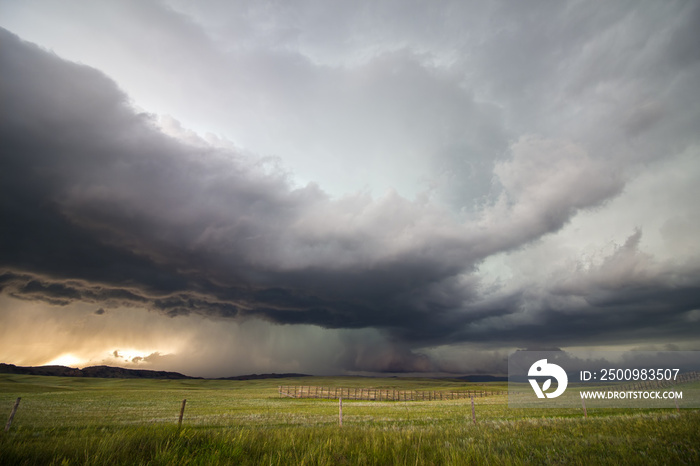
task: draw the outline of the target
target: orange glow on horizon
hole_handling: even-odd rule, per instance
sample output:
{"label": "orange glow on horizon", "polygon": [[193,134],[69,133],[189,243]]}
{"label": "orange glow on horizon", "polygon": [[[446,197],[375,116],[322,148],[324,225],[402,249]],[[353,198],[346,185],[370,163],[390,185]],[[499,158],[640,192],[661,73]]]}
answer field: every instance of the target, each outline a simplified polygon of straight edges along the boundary
{"label": "orange glow on horizon", "polygon": [[76,367],[84,361],[73,355],[69,353],[65,353],[54,359],[44,364],[45,365],[56,365],[72,367]]}

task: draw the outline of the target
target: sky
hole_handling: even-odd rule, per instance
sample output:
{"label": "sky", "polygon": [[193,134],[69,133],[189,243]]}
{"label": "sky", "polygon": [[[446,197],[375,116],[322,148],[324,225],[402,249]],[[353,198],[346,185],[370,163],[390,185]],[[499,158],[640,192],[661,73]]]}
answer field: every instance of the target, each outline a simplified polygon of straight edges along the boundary
{"label": "sky", "polygon": [[508,354],[517,349],[597,349],[700,350],[700,48],[700,3],[692,1],[440,1],[42,1],[0,2],[0,361],[20,365],[62,364],[77,367],[102,364],[216,377],[255,373],[437,375],[504,374]]}

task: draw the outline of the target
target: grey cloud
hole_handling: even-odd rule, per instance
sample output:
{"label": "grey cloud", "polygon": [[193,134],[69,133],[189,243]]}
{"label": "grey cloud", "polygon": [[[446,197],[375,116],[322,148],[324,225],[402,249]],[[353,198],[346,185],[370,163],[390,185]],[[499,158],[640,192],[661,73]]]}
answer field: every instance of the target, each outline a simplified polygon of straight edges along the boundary
{"label": "grey cloud", "polygon": [[677,325],[683,321],[682,316],[700,307],[700,263],[696,258],[683,264],[665,263],[657,261],[649,255],[639,251],[638,246],[642,236],[642,231],[638,230],[599,265],[574,273],[559,281],[551,290],[558,295],[581,296],[593,307],[603,310],[614,309],[621,315],[628,313],[635,315],[638,323],[656,319],[655,325],[661,326]]}
{"label": "grey cloud", "polygon": [[[229,136],[241,145],[262,153],[283,156],[303,181],[323,181],[323,188],[336,196],[365,188],[380,194],[389,185],[410,196],[427,189],[439,189],[441,196],[458,206],[471,205],[457,194],[481,195],[487,193],[490,164],[486,155],[502,153],[507,143],[497,106],[477,101],[472,93],[464,91],[460,74],[430,64],[429,55],[410,45],[380,51],[356,66],[318,62],[302,48],[278,47],[250,31],[235,39],[217,37],[211,24],[233,18],[254,28],[260,23],[264,33],[307,16],[294,8],[266,8],[256,4],[221,6],[227,12],[196,25],[185,14],[179,14],[161,4],[127,2],[110,6],[110,17],[121,18],[105,24],[104,7],[81,6],[85,22],[70,16],[63,18],[74,34],[92,37],[90,43],[63,35],[48,23],[44,29],[59,53],[88,55],[91,63],[117,79],[135,101],[171,115],[185,115],[200,128]],[[298,6],[314,18],[317,7],[325,11],[319,15],[338,20],[338,8],[356,10],[348,5],[335,5],[331,8],[311,4]],[[468,169],[472,180],[469,188],[449,175],[451,168]],[[18,27],[32,14],[15,7]],[[225,26],[221,29],[241,35],[246,28]],[[47,4],[50,12],[61,17],[61,9]],[[200,9],[196,6],[184,5],[185,11]],[[308,32],[309,23],[298,27]],[[326,33],[337,32],[334,25]],[[347,29],[356,30],[353,23]]]}
{"label": "grey cloud", "polygon": [[624,185],[624,180],[611,164],[597,161],[580,147],[569,142],[530,137],[523,137],[511,147],[512,155],[511,159],[495,164],[494,173],[503,191],[492,208],[484,211],[482,222],[489,226],[498,225],[500,231],[489,239],[499,241],[494,253],[510,242],[515,246],[522,244],[524,238],[534,239],[548,232],[559,230],[578,209],[599,205],[620,193]]}
{"label": "grey cloud", "polygon": [[[3,60],[9,78],[2,93],[9,106],[3,121],[6,173],[6,214],[12,221],[4,239],[10,253],[4,256],[5,267],[24,269],[24,273],[47,275],[55,282],[46,284],[30,278],[17,290],[65,302],[74,299],[101,300],[120,292],[125,301],[148,304],[177,313],[203,309],[214,302],[222,315],[236,315],[241,301],[254,300],[239,307],[279,320],[337,326],[387,325],[396,306],[406,306],[400,295],[438,285],[483,257],[468,230],[451,219],[447,213],[425,201],[408,201],[392,193],[379,200],[358,196],[332,201],[315,186],[291,189],[284,173],[269,172],[257,162],[226,151],[185,146],[159,133],[147,116],[130,113],[125,98],[106,78],[93,70],[66,63],[50,80],[22,87],[24,72],[41,77],[45,66],[60,67],[61,60],[6,35],[10,50]],[[286,307],[272,306],[259,290],[252,299],[248,289],[285,289]],[[297,305],[305,311],[283,314]],[[191,298],[191,292],[216,299]],[[89,285],[70,283],[65,279],[81,280]],[[109,285],[104,289],[88,284],[92,282]],[[408,304],[408,317],[415,317]],[[79,90],[88,89],[87,98]]]}
{"label": "grey cloud", "polygon": [[584,344],[603,344],[607,341],[614,341],[619,344],[643,340],[663,342],[671,338],[680,340],[691,339],[698,329],[694,316],[700,305],[700,263],[697,257],[683,264],[658,261],[638,249],[642,231],[638,230],[598,264],[574,264],[572,269],[554,271],[548,282],[531,283],[526,280],[516,291],[498,297],[480,305],[493,309],[504,308],[510,311],[501,315],[490,312],[481,319],[471,323],[455,335],[456,340],[478,340],[484,335],[497,340],[506,340],[526,347],[529,341],[543,341],[561,346]]}

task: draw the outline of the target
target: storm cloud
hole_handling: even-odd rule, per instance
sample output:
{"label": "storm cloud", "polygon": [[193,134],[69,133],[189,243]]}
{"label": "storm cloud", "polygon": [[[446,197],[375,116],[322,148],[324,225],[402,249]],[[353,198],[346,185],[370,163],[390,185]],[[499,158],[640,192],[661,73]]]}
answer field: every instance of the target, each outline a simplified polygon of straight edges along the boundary
{"label": "storm cloud", "polygon": [[[149,309],[172,317],[185,316],[371,332],[346,340],[332,364],[349,371],[439,372],[464,370],[437,356],[441,348],[472,344],[492,352],[545,342],[552,346],[692,342],[700,324],[700,252],[692,239],[700,227],[693,199],[698,199],[700,111],[694,94],[700,82],[700,57],[689,44],[698,42],[699,7],[681,3],[606,4],[607,15],[579,4],[523,12],[512,6],[451,5],[467,24],[451,24],[446,6],[425,15],[411,9],[390,20],[359,13],[390,8],[386,2],[332,17],[343,27],[327,29],[305,22],[312,11],[331,13],[323,7],[300,3],[298,15],[283,8],[269,10],[265,30],[254,6],[223,8],[231,19],[250,25],[244,42],[208,11],[176,3],[127,3],[111,6],[117,18],[151,18],[157,33],[134,45],[119,28],[113,58],[120,64],[136,45],[144,45],[128,67],[129,78],[113,77],[108,65],[76,63],[2,29],[0,111],[0,291],[11,298],[63,308],[88,303],[96,320],[119,308]],[[230,119],[233,141],[188,129],[184,112],[189,98],[196,121],[221,127]],[[150,113],[141,94],[158,82],[174,116]],[[101,21],[89,6],[78,31],[90,31]],[[21,8],[7,7],[18,30],[28,27]],[[159,43],[183,46],[176,56],[166,55]],[[370,188],[342,189],[365,176]]]}

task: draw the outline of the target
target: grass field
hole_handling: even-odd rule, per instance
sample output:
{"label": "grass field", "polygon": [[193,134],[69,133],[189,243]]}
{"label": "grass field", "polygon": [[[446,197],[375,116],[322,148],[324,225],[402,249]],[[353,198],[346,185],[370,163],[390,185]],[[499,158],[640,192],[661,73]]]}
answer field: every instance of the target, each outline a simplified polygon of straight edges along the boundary
{"label": "grass field", "polygon": [[[278,384],[389,388],[405,390],[506,390],[506,383],[472,384],[445,380],[391,378],[330,378],[272,379],[245,381],[104,379],[47,377],[0,374],[0,413],[4,424],[17,397],[23,397],[10,431],[0,434],[0,464],[155,464],[509,464],[700,464],[700,410],[647,410],[590,410],[585,420],[580,410],[558,410],[508,409],[506,395],[475,399],[477,424],[472,424],[470,400],[397,402],[343,401],[343,427],[338,426],[338,400],[279,398],[277,391]],[[183,398],[188,399],[181,429],[176,423]]]}

